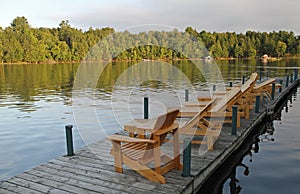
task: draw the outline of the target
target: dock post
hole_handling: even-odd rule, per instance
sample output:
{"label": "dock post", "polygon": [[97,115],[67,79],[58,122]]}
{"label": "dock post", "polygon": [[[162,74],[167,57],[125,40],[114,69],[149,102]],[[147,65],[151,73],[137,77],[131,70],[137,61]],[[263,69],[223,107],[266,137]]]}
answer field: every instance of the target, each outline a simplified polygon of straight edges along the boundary
{"label": "dock post", "polygon": [[184,138],[184,143],[183,147],[184,145],[183,156],[183,172],[182,176],[184,177],[188,177],[190,176],[191,160],[191,139],[189,138]]}
{"label": "dock post", "polygon": [[229,87],[233,87],[233,82],[231,80],[229,83]]}
{"label": "dock post", "polygon": [[279,89],[280,94],[282,92],[282,88],[283,80],[280,80],[280,83],[281,87]]}
{"label": "dock post", "polygon": [[289,75],[287,75],[286,80],[286,87],[288,87],[289,83]]}
{"label": "dock post", "polygon": [[149,117],[149,101],[148,97],[144,97],[144,119],[148,119]]}
{"label": "dock post", "polygon": [[213,85],[213,91],[216,91],[216,85]]}
{"label": "dock post", "polygon": [[185,90],[185,101],[188,102],[189,100],[189,90]]}
{"label": "dock post", "polygon": [[291,74],[290,83],[293,83],[293,74]]}
{"label": "dock post", "polygon": [[262,70],[260,68],[259,73],[259,79],[261,82],[262,78]]}
{"label": "dock post", "polygon": [[238,107],[239,106],[235,105],[233,106],[232,107],[232,126],[231,135],[236,135],[237,133],[237,113],[238,115],[237,111]]}
{"label": "dock post", "polygon": [[260,96],[256,96],[255,110],[255,113],[259,113],[260,103]]}
{"label": "dock post", "polygon": [[243,75],[242,80],[242,84],[246,83],[245,82],[245,75]]}
{"label": "dock post", "polygon": [[67,152],[67,156],[72,156],[74,155],[73,142],[72,131],[73,125],[67,125],[65,126],[66,136],[66,140]]}
{"label": "dock post", "polygon": [[294,80],[298,80],[298,69],[295,69],[294,72]]}
{"label": "dock post", "polygon": [[272,94],[271,95],[273,101],[275,97],[275,84],[277,83],[272,83]]}

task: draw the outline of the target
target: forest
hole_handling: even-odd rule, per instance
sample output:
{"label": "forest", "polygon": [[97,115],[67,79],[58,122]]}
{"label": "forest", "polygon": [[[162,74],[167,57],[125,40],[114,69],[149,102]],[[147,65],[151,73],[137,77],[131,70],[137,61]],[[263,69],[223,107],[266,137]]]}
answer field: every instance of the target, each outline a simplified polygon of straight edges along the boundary
{"label": "forest", "polygon": [[25,17],[16,17],[8,27],[4,28],[0,27],[0,63],[26,63],[79,62],[85,60],[118,60],[122,61],[148,59],[158,59],[169,60],[210,56],[217,59],[222,58],[251,58],[260,57],[265,54],[274,57],[300,57],[300,36],[291,31],[290,32],[284,31],[263,32],[247,31],[246,33],[226,32],[206,32],[205,30],[199,31],[192,27],[188,27],[182,32],[175,29],[171,31],[151,31],[147,32],[131,33],[127,31],[121,32],[116,32],[113,28],[109,27],[84,30],[75,28],[71,26],[68,20],[62,21],[57,28],[32,28]]}

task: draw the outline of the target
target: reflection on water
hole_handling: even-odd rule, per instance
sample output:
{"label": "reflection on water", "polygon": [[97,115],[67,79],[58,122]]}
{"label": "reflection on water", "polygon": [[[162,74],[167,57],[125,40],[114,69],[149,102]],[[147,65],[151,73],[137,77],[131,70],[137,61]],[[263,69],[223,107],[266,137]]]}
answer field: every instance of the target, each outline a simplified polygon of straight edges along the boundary
{"label": "reflection on water", "polygon": [[246,59],[242,60],[222,60],[218,61],[218,65],[221,70],[222,73],[225,80],[241,80],[242,76],[247,72],[247,73],[252,72],[262,72],[263,76],[276,77],[283,77],[293,72],[292,70],[299,67],[299,59],[291,59],[274,61],[266,63],[261,62],[263,61],[252,59]]}
{"label": "reflection on water", "polygon": [[272,115],[268,122],[262,123],[252,134],[253,137],[244,142],[240,150],[236,151],[214,175],[205,184],[200,193],[236,194],[241,193],[299,193],[299,182],[300,172],[298,168],[300,160],[299,154],[300,138],[299,124],[300,110],[300,99],[298,98],[300,91],[299,89],[286,99],[277,112]]}
{"label": "reflection on water", "polygon": [[[120,106],[120,102],[126,102],[128,90],[131,96],[129,109],[134,117],[142,117],[143,109],[141,96],[145,96],[151,93],[150,106],[150,114],[154,117],[165,108],[178,105],[180,100],[184,100],[184,91],[187,87],[187,82],[183,77],[188,77],[188,81],[196,89],[196,93],[190,96],[190,100],[196,99],[197,95],[208,95],[212,83],[205,83],[210,79],[215,80],[218,90],[222,86],[221,81],[210,72],[211,64],[200,64],[203,68],[201,73],[195,64],[203,62],[179,61],[171,61],[172,65],[184,74],[174,76],[174,74],[158,70],[151,70],[150,74],[160,74],[164,80],[158,81],[154,79],[143,82],[136,85],[123,87],[120,83],[116,88],[117,80],[129,70],[135,73],[136,69],[133,62],[109,63],[106,67],[91,63],[85,64],[84,70],[90,73],[85,75],[88,81],[80,88],[73,88],[76,81],[76,74],[81,66],[77,64],[30,64],[6,65],[0,64],[0,160],[0,181],[56,157],[65,154],[65,146],[64,125],[74,123],[74,95],[93,96],[82,103],[87,103],[86,109],[81,110],[87,122],[89,119],[88,111],[92,109],[100,119],[101,125],[112,133],[121,128],[126,119],[121,119],[120,123],[114,123],[114,115],[111,109],[122,110],[129,108]],[[265,76],[267,71],[269,77],[280,77],[292,72],[292,68],[298,68],[300,60],[283,60],[264,64],[259,60],[225,60],[217,62],[226,83],[229,79],[239,83],[244,75],[248,76],[254,71],[261,69]],[[84,145],[75,125],[74,134],[75,150]],[[99,76],[92,68],[102,69],[103,73]],[[87,128],[95,129],[92,123]],[[119,98],[111,98],[114,96]]]}
{"label": "reflection on water", "polygon": [[0,107],[18,108],[20,111],[29,112],[35,111],[35,110],[42,107],[37,106],[37,102],[44,101],[45,103],[50,102],[54,102],[60,99],[64,100],[64,105],[70,105],[70,94],[73,84],[74,78],[78,65],[74,64],[34,64],[12,65],[5,65],[1,64],[0,67]]}

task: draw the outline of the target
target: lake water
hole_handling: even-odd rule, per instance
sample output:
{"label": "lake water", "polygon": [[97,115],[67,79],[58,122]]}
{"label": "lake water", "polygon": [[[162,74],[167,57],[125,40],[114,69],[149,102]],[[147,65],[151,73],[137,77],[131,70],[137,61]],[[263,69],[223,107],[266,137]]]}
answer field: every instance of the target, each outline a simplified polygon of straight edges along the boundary
{"label": "lake water", "polygon": [[[111,63],[104,67],[98,64],[44,64],[0,65],[0,181],[8,178],[54,158],[65,154],[65,136],[64,125],[73,124],[75,150],[89,143],[100,139],[121,129],[123,124],[133,118],[143,117],[143,96],[150,96],[150,116],[155,117],[169,107],[180,104],[184,99],[185,88],[191,90],[189,98],[193,100],[199,95],[208,95],[212,86],[212,81],[206,82],[212,78],[218,89],[223,89],[229,80],[237,83],[241,81],[243,75],[249,76],[252,72],[261,70],[264,76],[275,77],[283,77],[287,74],[293,73],[293,69],[298,68],[300,61],[295,59],[263,63],[259,60],[231,60],[217,61],[219,69],[222,74],[222,78],[215,75],[211,64],[204,64],[203,72],[190,62],[180,61],[173,62],[173,67],[163,63],[163,68],[146,69],[142,70],[130,62],[116,63]],[[240,176],[239,180],[244,192],[248,188],[257,189],[263,192],[266,186],[253,182],[254,186],[249,186],[251,182],[250,177],[255,174],[264,171],[262,178],[269,179],[268,177],[280,177],[284,174],[289,174],[291,179],[300,175],[294,158],[299,159],[299,133],[285,133],[286,128],[275,130],[274,137],[275,141],[261,146],[261,153],[254,156],[251,168],[251,174],[247,177]],[[275,127],[285,127],[296,130],[299,123],[295,118],[299,101],[297,97],[288,113],[283,115],[282,121],[274,123]],[[276,169],[263,170],[257,169],[256,164],[268,164]],[[265,193],[251,190],[246,193]],[[143,81],[145,71],[149,77]],[[274,163],[277,159],[281,162],[278,166]],[[223,189],[226,194],[226,182]],[[83,72],[82,76],[77,74]]]}
{"label": "lake water", "polygon": [[208,179],[199,193],[220,194],[218,193],[229,194],[243,193],[248,194],[256,193],[260,194],[268,193],[277,194],[286,193],[293,194],[299,193],[299,181],[300,173],[299,168],[300,157],[299,153],[300,149],[300,134],[299,127],[300,107],[300,88],[297,88],[286,100],[278,110],[274,113],[272,117],[263,121],[252,133],[249,138],[244,141],[240,149],[235,151],[235,153]]}
{"label": "lake water", "polygon": [[[300,171],[299,167],[300,161],[300,130],[299,126],[300,110],[300,92],[299,87],[287,105],[282,111],[282,115],[280,120],[276,120],[271,123],[267,129],[269,132],[265,133],[259,137],[259,143],[258,141],[259,151],[255,154],[252,150],[252,155],[247,155],[240,164],[236,169],[236,177],[238,181],[237,184],[241,189],[241,193],[250,194],[257,193],[279,193],[277,194],[285,193],[294,194],[299,193],[300,185]],[[224,184],[223,193],[230,193],[229,184],[230,180]],[[246,167],[249,171],[249,174],[245,173]]]}

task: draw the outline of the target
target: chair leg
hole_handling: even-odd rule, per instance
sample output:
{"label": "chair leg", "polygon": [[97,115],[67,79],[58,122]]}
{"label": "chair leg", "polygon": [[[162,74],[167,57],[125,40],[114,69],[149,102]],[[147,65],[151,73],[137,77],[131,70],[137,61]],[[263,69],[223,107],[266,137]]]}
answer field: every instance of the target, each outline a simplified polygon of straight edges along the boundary
{"label": "chair leg", "polygon": [[166,183],[166,179],[160,174],[151,169],[145,165],[144,165],[139,162],[134,160],[132,160],[126,156],[123,156],[123,160],[126,165],[149,180],[165,184]]}
{"label": "chair leg", "polygon": [[177,129],[173,131],[173,139],[174,137],[173,148],[174,159],[173,162],[174,160],[174,165],[175,169],[180,170],[182,169],[182,166],[180,162],[180,152],[179,137],[179,132]]}
{"label": "chair leg", "polygon": [[114,162],[115,170],[116,172],[123,173],[122,163],[123,163],[122,159],[121,144],[120,142],[112,141],[113,147]]}
{"label": "chair leg", "polygon": [[248,105],[245,105],[245,111],[244,109],[245,113],[245,119],[249,120],[250,118],[250,111]]}
{"label": "chair leg", "polygon": [[158,172],[156,173],[161,174],[161,158],[160,145],[157,143],[156,143],[153,148],[154,158],[154,166],[155,172]]}
{"label": "chair leg", "polygon": [[214,137],[211,135],[207,135],[207,146],[209,151],[210,151],[214,150],[214,146],[213,148],[214,142]]}
{"label": "chair leg", "polygon": [[238,112],[237,117],[237,128],[240,128],[241,126],[240,121],[240,117],[241,117]]}

